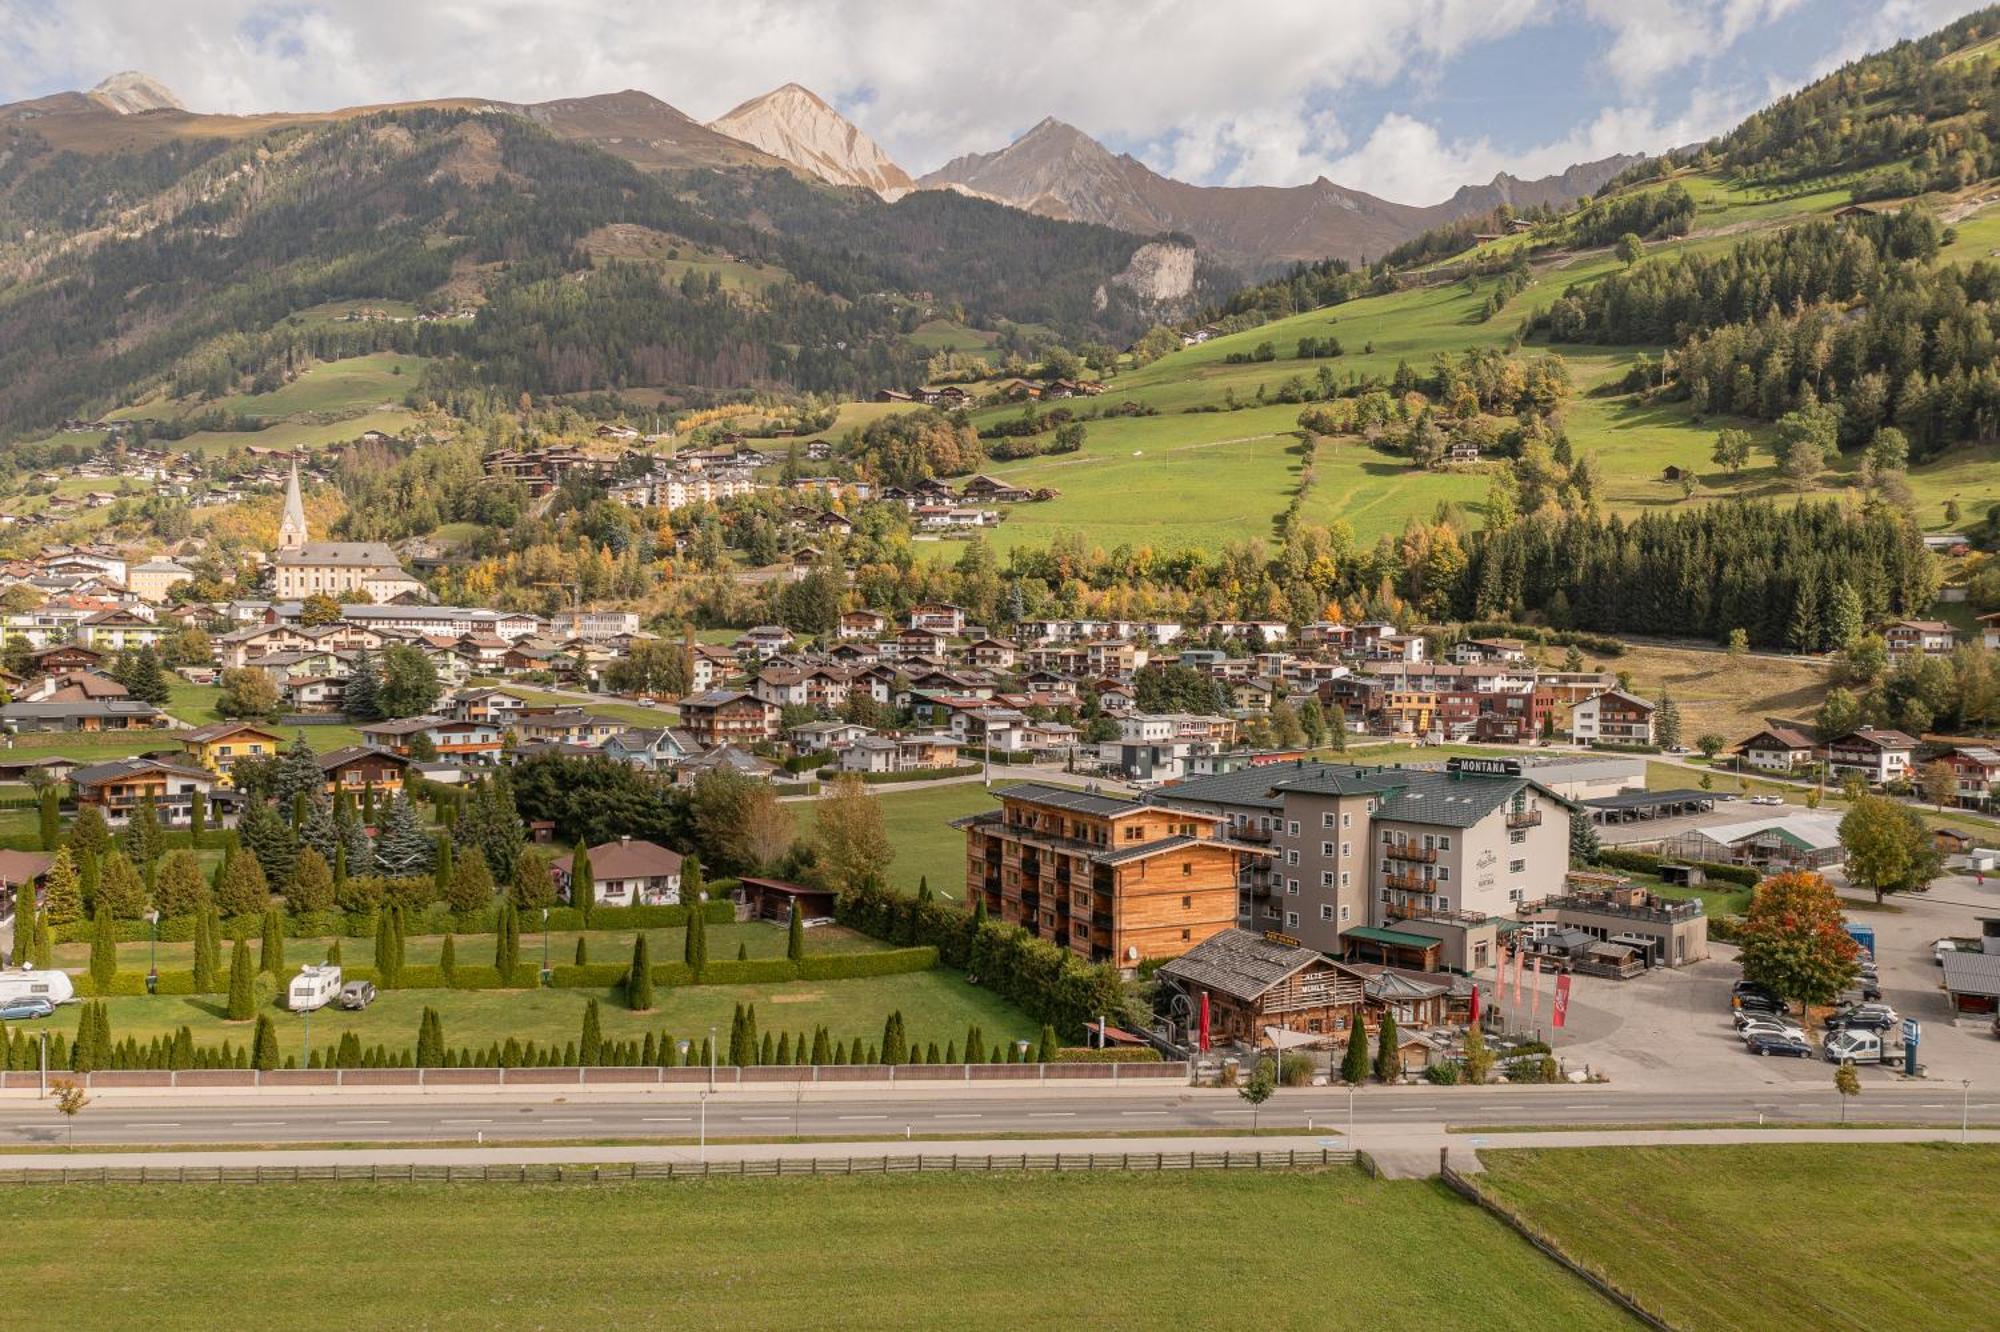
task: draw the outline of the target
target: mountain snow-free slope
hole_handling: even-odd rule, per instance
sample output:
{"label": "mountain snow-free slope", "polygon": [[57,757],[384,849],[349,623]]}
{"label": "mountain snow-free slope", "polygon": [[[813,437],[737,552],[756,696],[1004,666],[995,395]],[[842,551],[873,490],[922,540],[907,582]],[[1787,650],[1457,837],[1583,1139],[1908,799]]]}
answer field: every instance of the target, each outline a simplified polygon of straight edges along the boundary
{"label": "mountain snow-free slope", "polygon": [[914,189],[914,180],[865,134],[814,93],[794,82],[788,84],[745,102],[708,124],[708,128],[743,142],[805,170],[828,183],[866,188],[890,201]]}

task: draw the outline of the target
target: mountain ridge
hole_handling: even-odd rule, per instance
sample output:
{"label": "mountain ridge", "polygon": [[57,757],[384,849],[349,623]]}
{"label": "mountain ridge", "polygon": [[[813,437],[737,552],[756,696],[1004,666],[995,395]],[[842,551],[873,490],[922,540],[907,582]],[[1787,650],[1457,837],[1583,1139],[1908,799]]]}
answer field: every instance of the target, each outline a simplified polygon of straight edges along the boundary
{"label": "mountain ridge", "polygon": [[708,123],[707,128],[742,141],[833,184],[865,187],[890,202],[915,189],[915,181],[860,129],[812,91],[793,81],[750,99]]}

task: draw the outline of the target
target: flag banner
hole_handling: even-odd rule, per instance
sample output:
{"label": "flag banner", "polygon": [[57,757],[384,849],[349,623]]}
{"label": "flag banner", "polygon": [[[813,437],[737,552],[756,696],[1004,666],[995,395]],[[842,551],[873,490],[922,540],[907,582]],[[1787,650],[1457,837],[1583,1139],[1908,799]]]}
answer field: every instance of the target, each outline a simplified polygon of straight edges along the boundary
{"label": "flag banner", "polygon": [[1518,946],[1514,949],[1514,1000],[1517,1010],[1521,1002],[1522,986],[1522,975],[1525,962],[1525,950]]}
{"label": "flag banner", "polygon": [[1210,1021],[1210,995],[1205,991],[1199,995],[1199,1049],[1206,1054],[1211,1048]]}
{"label": "flag banner", "polygon": [[1565,1026],[1567,1008],[1569,1003],[1571,988],[1571,975],[1563,972],[1557,977],[1553,1009],[1553,1027],[1559,1029]]}
{"label": "flag banner", "polygon": [[1475,981],[1470,998],[1469,1019],[1471,1025],[1477,1026],[1481,1016],[1481,993]]}
{"label": "flag banner", "polygon": [[1541,959],[1538,954],[1533,960],[1532,971],[1529,983],[1529,1011],[1531,1020],[1538,1016],[1539,1004],[1539,980],[1541,973]]}

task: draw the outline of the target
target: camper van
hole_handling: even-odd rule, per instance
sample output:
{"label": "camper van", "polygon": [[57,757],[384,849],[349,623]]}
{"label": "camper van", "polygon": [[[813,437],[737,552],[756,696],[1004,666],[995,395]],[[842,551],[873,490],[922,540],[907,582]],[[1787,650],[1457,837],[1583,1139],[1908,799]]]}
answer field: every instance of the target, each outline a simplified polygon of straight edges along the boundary
{"label": "camper van", "polygon": [[68,974],[59,970],[38,970],[29,964],[18,969],[0,971],[0,1002],[21,998],[42,997],[57,1005],[72,1001],[74,995],[74,987]]}
{"label": "camper van", "polygon": [[307,965],[291,981],[287,991],[287,1008],[295,1012],[307,1012],[326,1006],[338,995],[342,982],[341,968],[333,965]]}

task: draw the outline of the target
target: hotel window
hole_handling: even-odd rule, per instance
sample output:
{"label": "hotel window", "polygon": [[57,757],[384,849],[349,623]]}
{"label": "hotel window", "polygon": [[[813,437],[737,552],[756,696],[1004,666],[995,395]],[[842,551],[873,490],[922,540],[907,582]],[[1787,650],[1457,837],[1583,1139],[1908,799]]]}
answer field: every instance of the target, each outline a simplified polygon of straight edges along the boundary
{"label": "hotel window", "polygon": [[1451,851],[1451,840],[1449,836],[1440,836],[1437,840],[1438,849],[1441,851]]}
{"label": "hotel window", "polygon": [[1519,874],[1524,872],[1526,867],[1526,860],[1518,859],[1509,861],[1509,874]]}
{"label": "hotel window", "polygon": [[1290,820],[1287,827],[1288,835],[1293,836],[1297,836],[1300,831],[1300,825],[1298,820]]}
{"label": "hotel window", "polygon": [[1332,871],[1323,871],[1321,874],[1320,886],[1324,888],[1330,888],[1334,886],[1334,877]]}
{"label": "hotel window", "polygon": [[1436,870],[1434,878],[1439,881],[1448,881],[1450,877],[1450,868],[1445,866],[1440,866]]}
{"label": "hotel window", "polygon": [[1320,908],[1320,918],[1324,921],[1331,921],[1333,918],[1333,908],[1331,904],[1323,904]]}
{"label": "hotel window", "polygon": [[1299,880],[1293,878],[1286,881],[1286,891],[1288,895],[1297,895],[1299,891]]}
{"label": "hotel window", "polygon": [[1351,877],[1349,871],[1342,871],[1339,877],[1340,887],[1345,888],[1350,886]]}
{"label": "hotel window", "polygon": [[1191,862],[1183,862],[1182,867],[1182,872],[1184,876],[1191,876],[1192,872],[1192,866]]}
{"label": "hotel window", "polygon": [[1340,825],[1342,829],[1347,829],[1351,827],[1351,814],[1343,812],[1341,818]]}
{"label": "hotel window", "polygon": [[1286,852],[1286,864],[1296,866],[1299,862],[1299,852],[1295,849],[1291,849]]}
{"label": "hotel window", "polygon": [[1517,829],[1509,832],[1509,842],[1513,845],[1520,845],[1525,843],[1526,837],[1526,831]]}
{"label": "hotel window", "polygon": [[1191,896],[1185,894],[1182,898],[1182,909],[1191,909],[1192,905]]}
{"label": "hotel window", "polygon": [[1187,929],[1183,929],[1181,932],[1181,938],[1183,942],[1191,940],[1191,931]]}
{"label": "hotel window", "polygon": [[1351,844],[1347,842],[1341,842],[1339,855],[1344,859],[1351,855]]}
{"label": "hotel window", "polygon": [[1441,895],[1437,899],[1437,908],[1442,911],[1450,909],[1450,897]]}
{"label": "hotel window", "polygon": [[1320,845],[1320,855],[1324,858],[1331,858],[1334,854],[1334,848],[1333,843],[1323,841]]}
{"label": "hotel window", "polygon": [[1349,920],[1350,910],[1348,906],[1344,904],[1340,906],[1339,915],[1339,920],[1344,923]]}
{"label": "hotel window", "polygon": [[1327,811],[1322,814],[1322,828],[1330,828],[1334,827],[1334,815],[1332,811]]}

